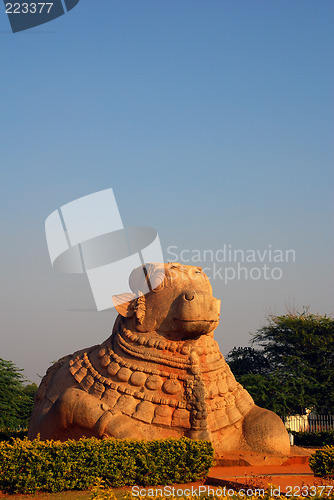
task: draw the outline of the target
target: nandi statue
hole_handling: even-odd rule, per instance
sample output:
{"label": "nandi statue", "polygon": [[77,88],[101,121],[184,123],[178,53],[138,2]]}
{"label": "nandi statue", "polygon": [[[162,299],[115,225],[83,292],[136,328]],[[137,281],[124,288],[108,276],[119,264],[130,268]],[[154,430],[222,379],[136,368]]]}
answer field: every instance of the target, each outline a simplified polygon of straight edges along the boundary
{"label": "nandi statue", "polygon": [[149,264],[133,270],[128,281],[134,293],[115,296],[113,300],[119,314],[110,337],[102,344],[78,351],[61,359],[48,370],[38,390],[29,429],[29,438],[34,439],[39,432],[41,439],[77,439],[86,436],[140,439],[179,438],[185,436],[196,439],[212,440],[218,458],[229,452],[253,453],[286,456],[291,452],[288,434],[281,419],[271,411],[256,406],[250,394],[237,382],[212,336],[219,322],[220,301],[213,297],[209,280],[200,267],[171,264]]}

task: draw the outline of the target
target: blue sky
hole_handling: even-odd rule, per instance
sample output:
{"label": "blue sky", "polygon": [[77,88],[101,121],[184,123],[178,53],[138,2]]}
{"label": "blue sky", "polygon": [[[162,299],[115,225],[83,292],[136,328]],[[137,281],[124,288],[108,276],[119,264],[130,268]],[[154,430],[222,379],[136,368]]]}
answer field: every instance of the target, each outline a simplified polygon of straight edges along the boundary
{"label": "blue sky", "polygon": [[1,357],[17,362],[30,379],[38,380],[52,361],[75,350],[104,340],[109,334],[115,315],[108,313],[72,311],[91,303],[89,287],[83,277],[57,274],[50,266],[44,234],[44,221],[51,212],[63,204],[90,193],[112,187],[125,225],[147,225],[158,229],[166,261],[170,257],[169,246],[182,250],[222,249],[225,244],[240,249],[295,249],[295,262],[282,263],[282,279],[232,280],[226,285],[219,277],[212,281],[215,295],[222,300],[222,321],[215,335],[224,354],[235,345],[248,345],[251,333],[264,324],[268,313],[285,313],[287,304],[298,309],[308,305],[313,312],[333,314],[333,37],[333,2],[325,0],[241,1],[157,0],[97,1],[81,0],[71,12],[43,26],[13,35],[3,7],[0,13],[1,194],[0,199],[2,231],[1,252],[2,293],[1,302]]}

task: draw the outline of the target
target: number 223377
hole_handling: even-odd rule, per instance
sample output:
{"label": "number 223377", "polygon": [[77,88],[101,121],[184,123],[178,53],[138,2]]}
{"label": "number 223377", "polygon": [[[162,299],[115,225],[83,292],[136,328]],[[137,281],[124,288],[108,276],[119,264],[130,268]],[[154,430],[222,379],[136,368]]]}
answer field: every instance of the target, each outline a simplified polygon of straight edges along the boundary
{"label": "number 223377", "polygon": [[7,14],[38,14],[45,13],[49,14],[53,6],[53,2],[48,3],[6,3],[5,5]]}

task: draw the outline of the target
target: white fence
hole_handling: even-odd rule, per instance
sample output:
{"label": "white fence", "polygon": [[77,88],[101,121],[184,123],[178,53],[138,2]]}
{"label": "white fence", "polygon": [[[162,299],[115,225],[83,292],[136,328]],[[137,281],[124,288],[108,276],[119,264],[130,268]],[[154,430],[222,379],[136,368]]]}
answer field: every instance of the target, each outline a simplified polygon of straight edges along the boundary
{"label": "white fence", "polygon": [[292,431],[303,432],[328,431],[334,431],[334,415],[316,415],[311,414],[307,415],[298,415],[282,417],[284,423],[286,428],[292,430]]}

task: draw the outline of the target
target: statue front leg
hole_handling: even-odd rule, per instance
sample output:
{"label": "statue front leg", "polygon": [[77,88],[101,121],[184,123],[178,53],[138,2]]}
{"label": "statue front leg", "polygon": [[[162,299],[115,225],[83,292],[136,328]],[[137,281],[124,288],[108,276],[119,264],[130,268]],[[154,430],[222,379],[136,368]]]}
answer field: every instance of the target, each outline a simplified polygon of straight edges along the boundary
{"label": "statue front leg", "polygon": [[41,420],[38,431],[42,439],[57,439],[64,441],[72,438],[77,440],[80,436],[101,438],[105,432],[105,428],[109,425],[117,412],[110,411],[108,406],[95,397],[79,389],[68,389],[62,394],[61,394],[50,409]]}
{"label": "statue front leg", "polygon": [[112,437],[124,439],[125,438],[133,438],[142,439],[142,434],[139,429],[138,422],[125,415],[118,410],[114,410],[105,403],[93,396],[79,389],[72,388],[65,391],[55,402],[49,411],[43,418],[39,431],[42,439],[57,439],[64,441],[67,439],[78,439],[81,437],[93,437],[101,438]]}

